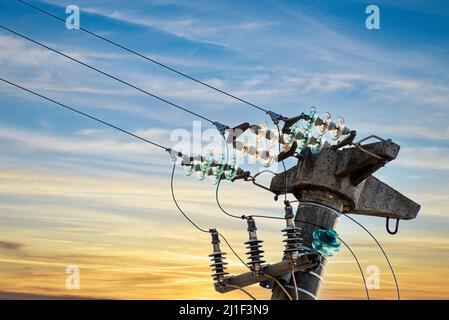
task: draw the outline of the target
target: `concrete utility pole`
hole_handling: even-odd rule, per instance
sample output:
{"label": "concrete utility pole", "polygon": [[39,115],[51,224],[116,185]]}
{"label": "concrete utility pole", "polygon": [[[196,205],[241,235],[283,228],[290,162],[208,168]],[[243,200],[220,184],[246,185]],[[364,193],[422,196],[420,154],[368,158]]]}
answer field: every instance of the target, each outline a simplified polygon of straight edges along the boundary
{"label": "concrete utility pole", "polygon": [[[300,201],[308,201],[320,203],[345,213],[368,215],[392,219],[397,219],[396,224],[400,219],[407,220],[415,218],[420,209],[419,205],[371,175],[391,160],[395,160],[401,147],[390,140],[385,140],[375,137],[381,141],[364,145],[359,144],[340,150],[326,148],[316,155],[309,153],[303,154],[296,166],[272,178],[270,189],[277,194],[291,193]],[[295,224],[302,229],[303,245],[312,249],[312,233],[315,227],[298,221],[300,220],[324,227],[334,229],[339,219],[338,215],[329,209],[310,205],[300,205],[296,213]],[[300,300],[313,300],[318,298],[323,279],[327,259],[323,259],[319,267],[313,271],[295,271],[295,277]],[[276,285],[273,290],[272,299],[279,300],[288,299],[286,294]],[[295,290],[287,288],[291,296],[295,296]],[[288,279],[290,274],[286,273],[282,279]],[[293,280],[289,279],[289,287],[293,286]],[[287,178],[287,191],[285,184]]]}

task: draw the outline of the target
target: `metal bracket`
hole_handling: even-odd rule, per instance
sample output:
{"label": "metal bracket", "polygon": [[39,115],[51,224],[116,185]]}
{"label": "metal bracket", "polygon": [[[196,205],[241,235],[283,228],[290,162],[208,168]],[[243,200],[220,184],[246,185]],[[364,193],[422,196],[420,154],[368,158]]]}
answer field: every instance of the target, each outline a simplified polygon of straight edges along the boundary
{"label": "metal bracket", "polygon": [[287,134],[291,132],[290,129],[292,126],[301,120],[310,120],[310,116],[303,113],[302,113],[298,116],[286,119],[283,121],[285,122],[283,127],[282,130],[283,133],[287,133]]}
{"label": "metal bracket", "polygon": [[226,276],[223,280],[222,284],[216,283],[214,284],[216,291],[223,293],[235,290],[236,286],[242,288],[254,284],[262,282],[268,279],[267,275],[276,278],[282,277],[283,275],[291,272],[293,267],[293,271],[307,271],[316,267],[319,263],[320,255],[315,252],[303,253],[293,262],[289,260],[284,260],[275,264],[263,266],[260,273],[253,272],[249,272],[234,276]]}
{"label": "metal bracket", "polygon": [[278,121],[283,121],[287,120],[287,118],[281,115],[271,111],[270,111],[265,112],[269,115],[274,124],[278,124],[280,122]]}
{"label": "metal bracket", "polygon": [[396,235],[398,231],[399,227],[399,223],[400,219],[398,218],[396,219],[396,223],[394,231],[391,231],[390,228],[389,222],[390,218],[388,216],[386,219],[386,228],[387,232],[391,235]]}
{"label": "metal bracket", "polygon": [[213,122],[213,124],[222,135],[224,135],[226,130],[229,129],[229,126],[222,124],[218,122]]}

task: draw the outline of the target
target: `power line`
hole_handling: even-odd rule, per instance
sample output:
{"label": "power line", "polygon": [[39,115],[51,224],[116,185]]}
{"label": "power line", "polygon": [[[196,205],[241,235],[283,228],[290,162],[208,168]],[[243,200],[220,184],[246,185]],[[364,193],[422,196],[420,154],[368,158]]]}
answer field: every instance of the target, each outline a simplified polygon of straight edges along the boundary
{"label": "power line", "polygon": [[219,190],[221,183],[222,178],[219,178],[219,180],[217,184],[215,195],[215,197],[217,205],[221,211],[230,217],[234,218],[243,219],[241,220],[246,219],[246,217],[245,215],[239,216],[232,214],[223,209],[223,208],[220,203],[219,198]]}
{"label": "power line", "polygon": [[295,276],[294,267],[292,264],[291,278],[292,276],[293,285],[295,289],[295,300],[299,300],[299,294],[297,288],[298,288],[296,279]]}
{"label": "power line", "polygon": [[101,74],[128,86],[136,90],[174,107],[191,114],[197,117],[209,122],[214,125],[218,124],[218,123],[208,118],[188,109],[170,101],[164,98],[158,96],[150,92],[128,82],[110,74],[90,65],[57,50],[38,41],[28,37],[0,24],[0,28],[1,28],[17,36],[29,41],[42,47],[64,57],[84,66]]}
{"label": "power line", "polygon": [[[114,125],[105,121],[78,110],[65,104],[59,102],[53,99],[26,88],[20,85],[0,77],[0,80],[15,87],[39,97],[43,99],[51,102],[59,106],[79,114],[83,116],[103,124],[140,140],[165,150],[166,151],[171,151],[171,149],[163,146],[157,143],[153,142]],[[176,163],[174,163],[172,172],[171,177],[171,191],[174,202],[176,206],[180,212],[191,224],[199,230],[206,233],[210,233],[210,231],[205,229],[201,228],[190,219],[180,207],[176,199],[174,192],[174,188],[173,184],[175,168],[176,168]],[[220,237],[222,238],[233,253],[246,267],[248,267],[244,261],[240,257],[233,248],[226,238],[219,232]],[[252,297],[250,294],[242,290],[242,291],[246,293]]]}
{"label": "power line", "polygon": [[[170,151],[171,149],[146,139],[114,125],[85,113],[55,100],[40,94],[24,87],[0,77],[0,80],[13,86],[30,93],[41,98],[51,102],[59,106],[67,109],[77,113],[91,119],[106,125],[138,139],[155,146],[163,149],[166,151]],[[171,191],[174,202],[178,209],[190,223],[194,226],[199,230],[203,232],[209,233],[209,231],[201,228],[196,225],[183,211],[179,206],[176,200],[174,192],[173,183],[174,174],[176,166],[176,163],[174,163],[171,178]]]}
{"label": "power line", "polygon": [[[284,160],[284,159],[281,160],[284,171],[285,179],[285,188],[284,192],[285,192],[284,198],[284,202],[287,202],[287,192],[288,188],[287,173],[286,166]],[[278,136],[280,139],[281,135],[280,129],[278,123],[276,123],[276,127],[278,132]],[[278,151],[280,155],[281,153],[281,145],[279,142],[278,147]]]}
{"label": "power line", "polygon": [[[222,212],[231,217],[234,218],[246,219],[245,215],[240,216],[240,217],[229,213],[225,210],[223,208],[220,203],[219,198],[219,190],[221,183],[222,178],[221,175],[218,179],[215,195],[215,197],[217,205]],[[226,148],[226,164],[228,163],[229,157],[229,148],[226,140],[224,136],[225,135],[222,135]]]}
{"label": "power line", "polygon": [[234,285],[227,284],[228,287],[231,287],[239,290],[246,294],[248,296],[253,300],[258,300],[246,290],[241,287]]}
{"label": "power line", "polygon": [[130,132],[117,126],[105,121],[78,110],[74,108],[62,103],[48,97],[26,88],[20,85],[0,77],[0,80],[22,90],[32,94],[46,100],[51,102],[59,106],[67,109],[74,112],[98,122],[108,126],[114,129],[138,139],[147,143],[165,150],[166,151],[170,151],[171,149]]}
{"label": "power line", "polygon": [[243,265],[252,271],[249,267],[237,253],[233,248],[225,237],[220,233],[219,234],[219,235],[225,242],[229,248],[232,252],[238,259]]}
{"label": "power line", "polygon": [[360,272],[362,276],[363,281],[366,294],[367,298],[367,300],[370,300],[369,292],[368,289],[362,268],[361,269],[361,265],[356,255],[353,251],[348,244],[339,237],[339,239],[347,248],[353,256],[355,260]]}
{"label": "power line", "polygon": [[267,274],[263,274],[267,277],[273,280],[283,291],[289,299],[290,300],[294,300],[287,290],[286,289],[285,287],[278,279]]}
{"label": "power line", "polygon": [[[43,95],[33,91],[15,83],[0,77],[0,80],[13,86],[46,100],[51,102],[59,106],[67,109],[98,122],[113,128],[126,134],[150,144],[163,149],[166,151],[170,151],[170,148],[168,148],[132,133],[128,131],[95,117],[52,99]],[[174,192],[173,180],[176,167],[176,163],[174,163],[172,172],[171,177],[171,191],[174,203],[183,216],[196,228],[200,231],[207,233],[209,233],[209,230],[203,229],[193,222],[178,205]],[[232,247],[225,237],[221,234],[219,234],[237,258],[247,267],[247,265],[240,257]],[[284,219],[282,218],[266,216],[252,216],[255,217],[277,219]],[[354,256],[354,257],[358,263],[357,258],[347,244],[342,241],[348,248]],[[219,185],[217,185],[216,200],[219,205],[218,197],[218,191]],[[227,213],[229,215],[238,218],[243,218],[237,216],[231,215]],[[220,206],[221,210],[226,213]]]}
{"label": "power line", "polygon": [[[194,227],[200,231],[207,233],[210,233],[210,230],[207,230],[200,227],[181,209],[176,199],[174,192],[174,185],[173,187],[174,179],[174,175],[176,167],[176,163],[174,163],[171,175],[171,191],[173,200],[176,206],[180,212]],[[237,253],[226,238],[220,233],[218,231],[218,234],[225,242],[234,255],[240,260],[240,262],[252,271],[239,255]]]}
{"label": "power line", "polygon": [[[248,105],[266,113],[268,113],[268,110],[232,94],[200,80],[194,77],[173,68],[156,60],[138,52],[118,43],[104,37],[94,32],[80,26],[78,26],[80,30],[106,42],[124,50],[146,60],[186,78],[232,98]],[[65,23],[65,19],[63,19],[50,12],[33,5],[25,1],[17,0],[19,2],[45,14],[58,20]]]}
{"label": "power line", "polygon": [[197,229],[202,232],[206,233],[210,233],[210,230],[207,230],[200,227],[194,222],[189,217],[180,207],[178,204],[174,191],[174,175],[176,167],[176,163],[174,163],[171,175],[171,185],[170,183],[171,188],[171,192],[173,200],[176,206],[182,215]]}
{"label": "power line", "polygon": [[[140,91],[172,106],[196,116],[215,125],[215,122],[199,114],[171,102],[165,99],[144,90],[127,82],[80,61],[46,45],[20,34],[6,27],[0,25],[3,29],[54,52],[93,70]],[[267,110],[210,85],[159,62],[105,38],[86,29],[80,28],[82,30],[96,37],[119,47],[178,74],[196,82],[254,107],[262,111],[268,112]],[[170,149],[115,126],[104,121],[67,106],[56,101],[41,95],[4,79],[0,78],[3,81],[35,95],[64,107],[122,132],[141,140],[163,149],[169,152]],[[396,276],[389,260],[384,250],[375,237],[362,225],[353,219],[346,216],[362,227],[376,242],[382,251],[389,265],[395,281],[398,297],[400,300],[400,294]],[[18,0],[20,2],[64,22],[64,20],[46,11],[32,5],[24,1]],[[217,186],[216,197],[217,203],[222,211],[228,215],[233,216],[224,211],[219,203],[218,198],[219,181]],[[175,203],[180,211],[185,215],[179,207],[177,203],[172,188],[172,193]],[[278,217],[257,216],[263,218],[276,218]],[[285,171],[285,165],[283,161],[282,162]],[[186,217],[189,221],[193,223],[187,216]],[[278,132],[280,127],[277,126]],[[347,248],[353,253],[349,247]],[[173,169],[172,180],[174,171]],[[194,224],[197,228],[199,227]]]}
{"label": "power line", "polygon": [[[215,198],[216,196],[216,202],[221,211],[227,215],[233,218],[243,219],[247,219],[246,215],[239,216],[228,213],[227,211],[223,209],[220,203],[219,198],[219,189],[221,181],[221,179],[220,178],[217,184]],[[220,234],[219,234],[227,244],[233,253],[240,261],[246,267],[252,272],[253,271],[234,250],[226,239]],[[277,283],[287,296],[290,300],[293,300],[289,293],[288,292],[282,284],[274,277],[272,277],[266,274],[263,274]],[[228,159],[229,153],[229,149],[227,147],[227,161]]]}
{"label": "power line", "polygon": [[395,283],[397,294],[397,299],[400,300],[400,291],[395,273],[388,256],[382,246],[374,235],[365,227],[359,222],[345,213],[343,213],[343,215],[354,222],[366,231],[376,243],[382,252],[388,264],[392,274]]}

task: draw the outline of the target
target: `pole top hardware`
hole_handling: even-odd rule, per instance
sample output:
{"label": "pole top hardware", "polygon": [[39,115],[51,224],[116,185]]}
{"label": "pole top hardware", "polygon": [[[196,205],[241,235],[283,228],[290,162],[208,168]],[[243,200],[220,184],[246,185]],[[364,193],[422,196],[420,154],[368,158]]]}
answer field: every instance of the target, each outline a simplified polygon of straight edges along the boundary
{"label": "pole top hardware", "polygon": [[213,124],[222,135],[224,135],[227,129],[230,129],[230,127],[228,126],[215,121],[214,123],[213,121]]}
{"label": "pole top hardware", "polygon": [[272,111],[267,111],[266,113],[268,114],[273,122],[273,123],[277,124],[281,121],[284,121],[288,119],[288,118],[285,117]]}

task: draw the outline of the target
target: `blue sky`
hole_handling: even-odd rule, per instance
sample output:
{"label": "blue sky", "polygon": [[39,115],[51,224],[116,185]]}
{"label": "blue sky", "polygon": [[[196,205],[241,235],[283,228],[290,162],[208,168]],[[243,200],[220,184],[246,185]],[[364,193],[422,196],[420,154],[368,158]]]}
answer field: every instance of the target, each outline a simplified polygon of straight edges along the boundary
{"label": "blue sky", "polygon": [[[440,232],[446,237],[449,179],[449,62],[449,3],[445,1],[280,1],[90,1],[33,1],[31,2],[64,18],[66,5],[75,4],[80,7],[82,26],[257,104],[284,115],[296,115],[314,105],[320,111],[343,116],[351,129],[357,130],[360,137],[375,133],[396,142],[402,146],[399,158],[377,173],[378,177],[421,204],[427,217],[410,225]],[[30,172],[100,179],[111,178],[126,181],[154,180],[168,176],[170,168],[167,156],[162,152],[5,85],[0,83],[0,166],[3,172]],[[0,76],[23,85],[163,144],[170,145],[170,132],[180,127],[191,131],[194,117],[142,94],[1,30],[0,35]],[[64,24],[12,0],[1,0],[0,24],[43,42],[212,119],[232,126],[245,121],[257,123],[267,119],[263,113],[198,85],[79,31],[66,29]],[[46,201],[73,206],[68,199],[44,199],[5,192],[0,198],[10,206],[26,203],[31,206]],[[381,14],[381,30],[365,29],[365,7],[370,4],[379,5]],[[4,220],[18,228],[28,222],[14,220],[5,213]],[[125,216],[145,215],[136,211],[115,207]],[[363,217],[381,231],[384,222]],[[214,187],[196,182],[199,194]],[[184,188],[190,189],[189,180],[180,176]],[[200,199],[191,209],[202,211]],[[214,221],[206,217],[205,223]]]}
{"label": "blue sky", "polygon": [[[381,2],[381,30],[369,31],[364,27],[366,1],[316,2],[264,2],[256,5],[249,2],[202,2],[138,1],[125,4],[119,1],[79,1],[82,25],[199,78],[272,110],[288,115],[298,114],[315,104],[320,112],[329,111],[335,116],[342,115],[350,127],[358,130],[360,135],[375,133],[394,139],[403,146],[404,164],[424,167],[429,159],[418,159],[413,155],[421,148],[426,148],[429,158],[445,158],[448,154],[448,41],[447,4],[440,2],[431,5],[427,2],[395,2],[394,6]],[[2,31],[4,47],[2,56],[3,76],[35,88],[51,96],[127,128],[141,132],[149,129],[157,141],[168,144],[166,132],[174,128],[192,129],[193,117],[36,46],[13,37]],[[5,6],[1,13],[2,23],[140,86],[220,122],[231,125],[246,121],[257,123],[266,119],[264,114],[182,78],[78,31],[69,31],[59,22],[14,1],[3,1]],[[102,127],[9,88],[5,87],[1,99],[10,106],[0,111],[3,126],[44,133],[60,138],[83,139],[86,133],[101,135],[93,138],[129,140]],[[39,5],[63,17],[66,3],[50,1]],[[438,160],[434,169],[448,169],[444,162]],[[437,170],[434,174],[438,180],[443,170]]]}

